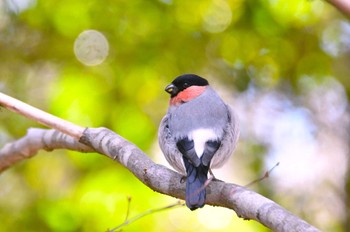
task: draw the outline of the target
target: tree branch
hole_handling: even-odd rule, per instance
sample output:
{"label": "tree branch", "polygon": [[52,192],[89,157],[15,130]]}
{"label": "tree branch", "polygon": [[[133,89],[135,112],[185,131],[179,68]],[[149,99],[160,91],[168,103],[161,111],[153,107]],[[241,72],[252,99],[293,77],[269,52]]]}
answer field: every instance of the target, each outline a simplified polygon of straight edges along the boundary
{"label": "tree branch", "polygon": [[347,16],[349,19],[350,15],[350,1],[348,0],[326,0],[327,2],[331,4],[335,7],[341,12]]}
{"label": "tree branch", "polygon": [[74,138],[68,135],[59,132],[53,129],[49,130],[35,128],[31,128],[27,130],[27,135],[20,139],[14,142],[6,144],[0,151],[0,173],[18,162],[22,160],[30,158],[35,155],[36,155],[38,151],[42,149],[47,151],[51,151],[57,149],[67,149],[74,150],[82,152],[93,152],[93,149],[79,142]]}
{"label": "tree branch", "polygon": [[50,114],[29,105],[16,99],[4,94],[0,92],[0,105],[12,111],[22,115],[39,123],[62,132],[75,138],[78,139],[80,138],[84,130],[84,128]]}
{"label": "tree branch", "polygon": [[[133,144],[111,131],[105,128],[87,128],[79,141],[90,146],[100,153],[104,154],[119,162],[127,168],[140,180],[149,187],[155,191],[181,199],[185,199],[185,184],[181,182],[181,175],[161,165],[155,164],[149,157]],[[207,188],[207,197],[206,204],[225,207],[234,210],[239,217],[258,221],[271,229],[275,231],[288,232],[302,232],[320,231],[301,219],[300,219],[288,211],[272,201],[256,193],[238,185],[227,183],[220,181],[211,181]]]}
{"label": "tree branch", "polygon": [[[54,130],[30,129],[26,136],[6,146],[0,150],[0,170],[4,170],[13,165],[20,160],[33,156],[39,149],[50,150],[61,148],[85,152],[95,151],[119,162],[132,172],[139,180],[152,189],[158,192],[181,199],[185,198],[185,184],[181,182],[181,175],[161,165],[155,163],[143,152],[138,147],[117,134],[105,128],[88,128],[83,131],[78,143],[75,138],[60,132]],[[274,231],[303,232],[307,231],[312,232],[319,230],[294,215],[282,207],[270,200],[256,193],[238,185],[227,183],[220,181],[211,181],[207,188],[207,199],[206,204],[225,207],[234,210],[239,217],[258,221]],[[62,131],[70,131],[70,128],[61,128],[55,128]],[[17,108],[15,112],[22,112],[22,109]],[[57,125],[55,122],[51,125]]]}

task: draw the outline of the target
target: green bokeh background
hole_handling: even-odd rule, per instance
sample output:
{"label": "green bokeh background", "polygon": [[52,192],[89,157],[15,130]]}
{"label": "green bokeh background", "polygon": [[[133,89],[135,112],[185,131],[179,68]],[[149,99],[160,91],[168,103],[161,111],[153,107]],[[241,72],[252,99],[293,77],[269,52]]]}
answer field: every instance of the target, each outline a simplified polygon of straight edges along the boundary
{"label": "green bokeh background", "polygon": [[[310,76],[313,80],[310,85],[317,85],[329,77],[335,78],[344,88],[348,97],[350,86],[350,64],[349,52],[342,46],[341,35],[335,26],[348,21],[338,12],[322,0],[303,0],[291,1],[273,0],[197,0],[193,1],[179,0],[104,0],[28,0],[24,1],[6,0],[0,3],[0,91],[79,125],[89,127],[108,127],[134,143],[153,157],[157,146],[156,141],[157,127],[167,108],[168,98],[163,89],[175,77],[184,73],[197,73],[236,93],[244,93],[250,85],[268,91],[288,89],[291,99],[297,99],[302,90],[299,83],[303,76]],[[33,158],[18,164],[0,175],[0,231],[105,231],[123,222],[127,209],[127,197],[131,197],[130,216],[135,216],[149,209],[161,207],[176,202],[173,198],[156,193],[141,183],[124,167],[100,155],[58,150],[50,153],[43,151]],[[270,231],[253,221],[244,221],[228,210],[207,206],[202,210],[191,212],[185,207],[150,215],[125,227],[123,231],[194,231]],[[74,43],[79,34],[88,29],[97,30],[105,36],[109,44],[109,53],[102,65],[86,66],[76,59],[73,49]],[[0,113],[0,146],[24,135],[28,127],[41,127],[34,122],[3,109]],[[255,140],[240,144],[252,158],[247,158],[247,166],[252,178],[259,176],[264,169],[263,161],[266,147]],[[346,231],[348,214],[342,218],[334,219],[334,223],[325,229],[332,231]],[[258,185],[255,190],[282,203],[283,196],[279,196],[267,185]],[[210,226],[205,220],[212,217],[224,218],[227,223],[222,227]],[[338,41],[339,50],[327,50],[321,45]],[[305,210],[303,217],[318,227],[317,220]],[[324,34],[325,28],[336,29],[325,39]],[[344,196],[344,205],[349,197]]]}

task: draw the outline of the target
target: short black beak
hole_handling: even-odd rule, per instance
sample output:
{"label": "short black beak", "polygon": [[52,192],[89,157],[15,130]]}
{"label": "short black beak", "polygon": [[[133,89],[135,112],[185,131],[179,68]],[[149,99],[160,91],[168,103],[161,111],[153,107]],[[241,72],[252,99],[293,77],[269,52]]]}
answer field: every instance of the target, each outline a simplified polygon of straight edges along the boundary
{"label": "short black beak", "polygon": [[175,96],[178,92],[178,88],[173,84],[168,84],[170,85],[166,86],[165,91],[169,93],[171,96]]}

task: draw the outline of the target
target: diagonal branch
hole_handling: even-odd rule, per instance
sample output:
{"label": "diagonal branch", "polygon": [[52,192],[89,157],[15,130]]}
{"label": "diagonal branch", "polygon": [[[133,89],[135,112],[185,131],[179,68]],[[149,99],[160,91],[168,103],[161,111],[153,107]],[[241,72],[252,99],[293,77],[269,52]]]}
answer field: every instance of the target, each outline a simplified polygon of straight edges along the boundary
{"label": "diagonal branch", "polygon": [[49,130],[34,128],[30,128],[27,132],[26,136],[14,142],[6,144],[0,151],[0,173],[18,162],[22,160],[30,158],[35,155],[36,155],[38,151],[42,149],[47,151],[51,151],[57,149],[67,149],[74,150],[82,152],[93,152],[93,149],[79,142],[74,138],[68,135],[59,132],[53,129]]}
{"label": "diagonal branch", "polygon": [[[49,150],[62,148],[84,152],[88,152],[95,151],[119,162],[132,172],[139,180],[152,189],[158,192],[181,199],[185,198],[185,185],[181,180],[181,175],[161,165],[155,163],[143,152],[138,147],[117,134],[105,128],[88,128],[83,131],[78,143],[74,137],[55,130],[30,129],[26,136],[0,149],[0,170],[4,170],[19,161],[32,156],[36,154],[39,149]],[[259,194],[237,185],[215,180],[210,182],[207,187],[207,199],[206,204],[225,207],[234,210],[240,218],[256,220],[274,231],[305,232],[320,231],[274,202],[264,197]],[[63,131],[70,131],[70,128],[54,128]],[[21,108],[16,108],[16,112],[21,112]]]}
{"label": "diagonal branch", "polygon": [[62,132],[75,138],[78,139],[80,138],[84,130],[84,128],[67,121],[55,116],[36,108],[0,92],[0,105],[14,112],[22,115],[39,123]]}
{"label": "diagonal branch", "polygon": [[[181,199],[185,199],[185,184],[181,182],[181,175],[161,165],[155,164],[149,157],[133,144],[111,131],[105,128],[89,128],[85,130],[80,142],[89,145],[99,152],[106,155],[122,164],[127,168],[142,182],[155,191]],[[220,206],[232,209],[242,218],[256,220],[275,231],[304,232],[319,231],[314,227],[305,222],[274,202],[256,193],[238,185],[227,183],[220,181],[212,181],[207,187],[207,198],[206,203],[215,206]]]}
{"label": "diagonal branch", "polygon": [[327,2],[331,4],[335,7],[346,16],[349,18],[350,16],[350,1],[348,0],[326,0]]}
{"label": "diagonal branch", "polygon": [[[181,175],[161,165],[154,163],[149,157],[133,144],[111,131],[105,128],[88,128],[84,132],[80,142],[89,145],[86,146],[78,142],[73,138],[55,130],[33,129],[29,129],[26,136],[6,146],[0,150],[0,170],[4,170],[17,162],[21,159],[28,158],[36,154],[39,149],[49,150],[61,148],[85,152],[96,151],[110,158],[119,162],[127,168],[142,182],[155,191],[171,196],[182,199],[185,197],[185,184],[181,182]],[[207,187],[207,204],[229,208],[234,210],[238,216],[247,219],[256,220],[275,231],[319,231],[301,219],[300,219],[272,201],[258,194],[243,187],[237,185],[213,180]],[[20,157],[10,164],[3,161],[7,157],[11,157],[11,147],[14,148],[13,156]],[[22,149],[28,153],[21,153]],[[20,154],[25,155],[17,155],[16,151]]]}

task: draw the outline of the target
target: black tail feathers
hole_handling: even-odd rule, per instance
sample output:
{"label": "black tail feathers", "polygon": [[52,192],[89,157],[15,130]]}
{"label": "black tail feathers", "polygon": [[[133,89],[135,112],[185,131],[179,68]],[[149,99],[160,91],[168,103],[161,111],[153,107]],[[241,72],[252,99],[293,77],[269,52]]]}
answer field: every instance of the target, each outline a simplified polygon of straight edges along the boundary
{"label": "black tail feathers", "polygon": [[185,165],[187,174],[186,183],[186,204],[189,209],[194,210],[198,208],[200,208],[204,206],[206,198],[206,194],[205,183],[207,181],[208,167],[207,167],[202,164],[201,164],[197,167],[194,166],[189,162],[185,159]]}

